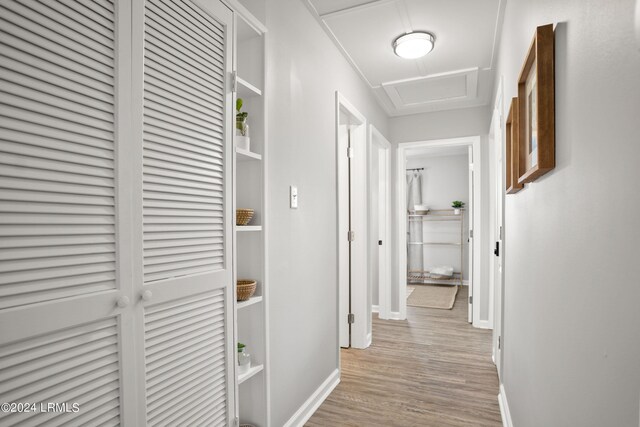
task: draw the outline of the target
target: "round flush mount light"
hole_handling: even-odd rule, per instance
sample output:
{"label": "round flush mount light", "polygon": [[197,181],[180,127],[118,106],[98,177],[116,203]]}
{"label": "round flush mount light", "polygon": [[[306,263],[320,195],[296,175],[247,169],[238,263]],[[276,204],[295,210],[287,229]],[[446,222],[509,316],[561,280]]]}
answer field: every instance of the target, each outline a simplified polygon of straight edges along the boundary
{"label": "round flush mount light", "polygon": [[434,47],[435,38],[432,34],[425,32],[412,32],[401,36],[394,40],[393,47],[395,54],[402,58],[413,59],[427,55]]}

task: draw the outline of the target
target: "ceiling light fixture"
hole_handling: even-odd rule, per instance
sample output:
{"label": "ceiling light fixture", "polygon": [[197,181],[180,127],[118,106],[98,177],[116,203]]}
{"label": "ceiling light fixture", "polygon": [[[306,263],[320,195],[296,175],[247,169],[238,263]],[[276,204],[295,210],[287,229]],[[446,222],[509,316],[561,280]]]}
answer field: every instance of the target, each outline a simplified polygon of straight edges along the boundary
{"label": "ceiling light fixture", "polygon": [[427,55],[434,47],[435,39],[432,34],[425,32],[412,32],[401,36],[394,40],[393,47],[395,54],[402,58],[411,59],[415,59]]}

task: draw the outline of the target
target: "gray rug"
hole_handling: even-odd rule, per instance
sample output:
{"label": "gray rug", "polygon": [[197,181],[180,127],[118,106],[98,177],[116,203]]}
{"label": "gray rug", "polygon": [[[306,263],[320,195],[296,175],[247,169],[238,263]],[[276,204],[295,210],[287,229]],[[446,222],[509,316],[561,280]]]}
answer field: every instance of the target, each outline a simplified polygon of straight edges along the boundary
{"label": "gray rug", "polygon": [[407,306],[421,307],[441,309],[452,309],[454,305],[456,296],[458,291],[458,286],[444,285],[415,285],[410,293],[408,288]]}

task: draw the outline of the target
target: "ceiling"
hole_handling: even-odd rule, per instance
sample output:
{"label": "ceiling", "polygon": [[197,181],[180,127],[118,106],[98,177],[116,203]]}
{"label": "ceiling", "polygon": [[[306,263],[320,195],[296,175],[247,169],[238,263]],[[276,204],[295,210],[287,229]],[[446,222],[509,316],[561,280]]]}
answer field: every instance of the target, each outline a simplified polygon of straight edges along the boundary
{"label": "ceiling", "polygon": [[[505,0],[303,0],[315,11],[326,30],[374,92],[383,108],[392,116],[479,106],[488,104],[494,80],[494,64],[500,19]],[[410,31],[426,31],[434,35],[436,40],[434,50],[424,57],[411,60],[400,58],[393,52],[392,43],[397,37]]]}

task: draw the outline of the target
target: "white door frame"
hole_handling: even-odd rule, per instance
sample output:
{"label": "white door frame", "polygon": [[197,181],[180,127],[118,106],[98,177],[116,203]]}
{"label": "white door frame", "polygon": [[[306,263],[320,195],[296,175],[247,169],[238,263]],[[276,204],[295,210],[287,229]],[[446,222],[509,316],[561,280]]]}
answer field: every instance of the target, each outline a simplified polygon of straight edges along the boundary
{"label": "white door frame", "polygon": [[[340,92],[336,91],[336,121],[337,205],[338,225],[337,230],[338,300],[338,328],[339,346],[345,347],[364,348],[368,347],[367,336],[367,314],[370,310],[367,305],[367,265],[368,256],[367,247],[367,194],[366,190],[367,174],[367,120]],[[351,145],[352,150],[348,150],[344,140],[341,136],[341,112],[349,117],[349,125]],[[345,193],[349,187],[349,151],[351,151],[351,168],[350,175],[352,192],[349,206],[349,193]],[[355,319],[351,326],[347,323],[349,313],[353,314]],[[355,237],[353,241],[348,241],[349,231],[353,232]],[[349,213],[351,218],[351,230],[349,228]],[[351,330],[349,343],[349,325]],[[349,289],[349,278],[351,285]]]}
{"label": "white door frame", "polygon": [[[406,153],[408,149],[435,147],[471,146],[473,151],[474,165],[474,208],[472,228],[474,232],[473,247],[474,271],[470,272],[470,295],[474,294],[474,301],[480,301],[481,289],[480,283],[481,277],[481,251],[483,239],[483,234],[481,217],[482,207],[481,192],[482,186],[481,163],[481,140],[479,136],[471,136],[456,138],[398,143],[397,160],[396,192],[397,234],[399,319],[404,320],[407,315],[406,293],[407,283],[406,267],[407,263],[406,244],[406,170]],[[480,318],[480,310],[473,310],[473,325],[477,327],[485,327],[484,323]]]}
{"label": "white door frame", "polygon": [[[369,141],[370,153],[377,148],[384,157],[378,161],[380,165],[384,165],[382,170],[378,168],[379,176],[373,177],[370,172],[368,182],[371,183],[371,179],[378,179],[382,186],[379,190],[379,194],[383,195],[383,199],[379,201],[378,206],[369,205],[369,211],[375,209],[379,210],[379,223],[383,231],[370,229],[368,247],[372,250],[377,250],[379,254],[378,285],[378,311],[380,319],[389,319],[391,311],[391,282],[392,278],[391,267],[391,247],[392,243],[391,234],[392,227],[391,214],[392,199],[391,194],[391,143],[371,124],[369,130]],[[369,256],[370,273],[372,270],[373,256]],[[378,246],[377,240],[383,240],[382,246]],[[367,316],[371,317],[371,306]],[[368,291],[371,292],[371,286]]]}
{"label": "white door frame", "polygon": [[493,306],[493,348],[492,352],[499,378],[502,374],[502,350],[501,346],[503,326],[504,265],[504,225],[505,169],[504,165],[505,153],[504,108],[503,83],[500,77],[494,108],[490,132],[490,141],[493,145],[493,166],[490,172],[494,177],[495,185],[493,189],[494,195],[494,204],[490,220],[492,225],[492,242],[499,242],[499,256],[492,255],[491,270],[491,288],[493,292],[492,302]]}

